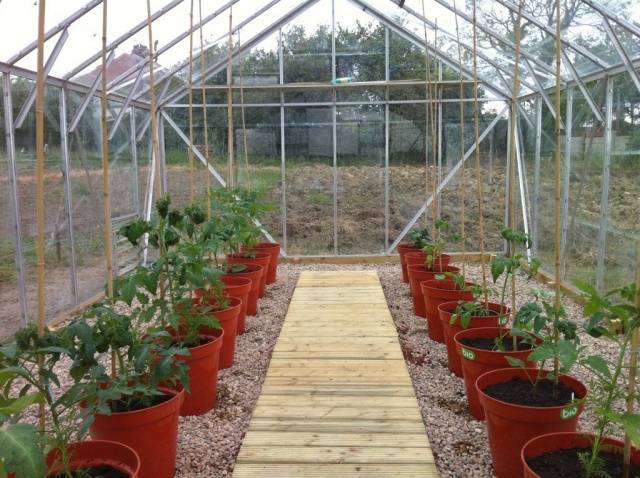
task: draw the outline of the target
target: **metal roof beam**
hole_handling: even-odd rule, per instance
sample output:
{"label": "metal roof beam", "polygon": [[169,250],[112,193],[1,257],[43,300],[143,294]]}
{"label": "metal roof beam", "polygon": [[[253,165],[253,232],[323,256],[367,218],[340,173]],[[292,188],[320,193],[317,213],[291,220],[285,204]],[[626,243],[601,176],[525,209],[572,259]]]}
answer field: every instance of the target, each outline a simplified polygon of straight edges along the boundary
{"label": "metal roof beam", "polygon": [[[532,66],[527,59],[524,59],[524,62],[538,87],[538,92],[542,97],[550,112],[555,120],[556,116],[555,107],[549,96],[547,94],[544,87],[536,76]],[[564,126],[562,119],[560,121],[562,130]]]}
{"label": "metal roof beam", "polygon": [[581,0],[582,3],[586,4],[595,10],[603,16],[613,21],[625,29],[632,34],[640,38],[640,27],[636,24],[627,20],[619,15],[613,12],[607,7],[602,5],[598,2],[594,2],[593,0]]}
{"label": "metal roof beam", "polygon": [[[112,51],[124,42],[147,26],[147,19],[139,23],[131,29],[110,43],[107,47],[107,51]],[[100,51],[88,58],[65,75],[64,74],[64,79],[69,79],[81,72],[87,67],[100,58],[102,52]],[[173,1],[151,15],[151,21],[154,21],[167,13],[185,0],[173,0]]]}
{"label": "metal roof beam", "polygon": [[605,16],[603,16],[603,24],[607,33],[623,63],[626,69],[634,83],[639,92],[640,90],[640,77],[634,67],[633,63],[632,63],[619,39],[613,30],[610,23],[608,18]]}
{"label": "metal roof beam", "polygon": [[562,56],[565,64],[570,71],[574,80],[578,86],[581,92],[591,109],[594,115],[600,123],[605,121],[600,110],[586,86],[582,80],[579,74],[565,51],[562,51]]}
{"label": "metal roof beam", "polygon": [[[73,23],[80,18],[102,3],[102,0],[91,0],[89,3],[72,14],[57,25],[45,33],[44,40],[46,41],[54,36],[61,31],[69,27]],[[26,56],[37,48],[37,40],[34,41],[22,49],[7,61],[8,64],[12,65]]]}
{"label": "metal roof beam", "polygon": [[[44,77],[46,78],[49,74],[65,43],[69,35],[66,27],[62,32],[44,67]],[[14,125],[15,128],[20,128],[24,122],[36,98],[36,86],[34,84],[21,109],[15,120]]]}
{"label": "metal roof beam", "polygon": [[120,123],[124,116],[136,90],[139,86],[145,69],[140,69],[136,78],[124,103],[121,105],[120,110],[113,124],[112,125],[111,130],[108,136],[109,141],[113,139]]}

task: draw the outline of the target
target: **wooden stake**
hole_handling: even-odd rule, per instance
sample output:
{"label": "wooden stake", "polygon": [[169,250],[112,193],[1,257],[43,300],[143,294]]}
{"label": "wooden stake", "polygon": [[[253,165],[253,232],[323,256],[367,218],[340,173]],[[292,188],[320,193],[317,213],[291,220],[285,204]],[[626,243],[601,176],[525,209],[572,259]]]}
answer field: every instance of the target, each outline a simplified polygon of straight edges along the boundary
{"label": "wooden stake", "polygon": [[229,24],[228,47],[228,56],[227,79],[228,86],[227,109],[228,139],[228,186],[232,188],[235,186],[234,169],[234,136],[233,113],[233,90],[232,86],[233,82],[232,71],[233,67],[232,58],[233,39],[232,14],[232,5],[229,8]]}
{"label": "wooden stake", "polygon": [[[46,6],[45,0],[39,0],[38,11],[38,35],[37,58],[36,95],[35,109],[36,131],[36,213],[37,231],[36,244],[37,266],[37,297],[38,301],[37,312],[37,329],[39,337],[44,335],[46,317],[45,316],[45,250],[44,246],[45,232],[44,168],[45,164],[44,139],[45,78],[44,71],[45,16]],[[43,434],[45,430],[45,411],[43,402],[39,406],[38,416],[40,430]],[[38,368],[43,366],[44,360],[43,355],[38,355]]]}
{"label": "wooden stake", "polygon": [[189,141],[190,145],[188,148],[189,171],[190,193],[190,202],[194,202],[194,191],[195,187],[194,180],[194,156],[192,148],[194,138],[193,115],[193,26],[194,0],[191,0],[190,5],[190,19],[189,52],[188,86],[188,112],[189,134]]}
{"label": "wooden stake", "polygon": [[[438,183],[438,177],[440,171],[438,161],[438,151],[437,132],[438,120],[436,100],[439,96],[439,85],[436,84],[431,87],[432,98],[431,107],[431,123],[432,147],[433,163],[435,170],[432,174],[432,187],[434,198],[432,202],[432,217],[434,232],[435,230],[435,222],[438,217],[439,206]],[[437,49],[437,40],[438,36],[437,19],[436,20],[434,31],[434,44]]]}
{"label": "wooden stake", "polygon": [[473,85],[474,123],[474,135],[475,147],[474,154],[475,158],[476,180],[476,187],[478,198],[479,222],[479,236],[480,257],[482,276],[482,284],[484,292],[484,298],[485,306],[488,307],[487,279],[485,249],[484,234],[484,215],[483,188],[480,155],[480,141],[479,122],[480,110],[479,112],[477,61],[477,13],[476,0],[473,0]]}
{"label": "wooden stake", "polygon": [[[246,179],[249,189],[251,189],[251,174],[249,173],[248,152],[248,142],[246,128],[245,110],[244,101],[244,79],[243,75],[244,65],[244,58],[240,57],[240,92],[241,114],[241,118],[243,137],[243,147]],[[241,44],[240,31],[238,31],[238,48],[241,49]]]}
{"label": "wooden stake", "polygon": [[[107,288],[107,297],[112,299],[114,290],[113,287],[113,244],[111,215],[110,192],[109,155],[109,146],[107,116],[108,107],[107,92],[107,36],[108,14],[108,0],[103,0],[102,30],[101,75],[101,136],[103,212],[104,249],[106,262]],[[115,352],[111,353],[111,374],[114,378],[117,372]]]}
{"label": "wooden stake", "polygon": [[[637,363],[638,365],[638,350],[640,342],[640,331],[637,327],[633,332],[633,334],[630,348],[629,365],[628,390],[627,397],[626,410],[628,414],[633,414],[636,395]],[[640,310],[640,240],[636,245],[636,263],[635,286],[635,306],[637,311]],[[631,458],[631,437],[625,432],[625,438],[623,458],[623,478],[629,478]]]}
{"label": "wooden stake", "polygon": [[[561,306],[561,289],[560,285],[561,277],[561,259],[560,255],[561,241],[561,144],[561,30],[560,26],[561,22],[561,7],[560,0],[555,0],[556,10],[555,67],[556,80],[555,89],[555,167],[555,198],[554,205],[555,227],[555,249],[554,253],[555,265],[554,289],[555,295],[555,308],[558,313]],[[558,383],[559,359],[556,357],[554,360],[554,381],[557,386]],[[556,325],[554,328],[554,340],[556,344],[559,339],[559,331]]]}
{"label": "wooden stake", "polygon": [[207,195],[207,217],[210,221],[212,216],[211,201],[209,196],[211,187],[211,175],[209,171],[209,164],[210,160],[208,134],[208,124],[207,101],[206,88],[204,75],[206,69],[202,22],[202,0],[199,0],[199,23],[200,49],[201,91],[203,110],[204,149],[204,154],[206,162],[207,163],[205,168]]}

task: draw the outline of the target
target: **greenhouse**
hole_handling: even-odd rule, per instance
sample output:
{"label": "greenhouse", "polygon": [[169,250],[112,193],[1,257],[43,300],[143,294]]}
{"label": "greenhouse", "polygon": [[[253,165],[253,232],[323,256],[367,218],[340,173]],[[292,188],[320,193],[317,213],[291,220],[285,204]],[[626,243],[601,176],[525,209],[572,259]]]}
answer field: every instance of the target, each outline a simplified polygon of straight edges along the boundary
{"label": "greenhouse", "polygon": [[631,478],[640,476],[640,390],[637,368],[640,329],[640,3],[632,0],[79,0],[0,0],[0,209],[0,478],[79,477],[326,477]]}

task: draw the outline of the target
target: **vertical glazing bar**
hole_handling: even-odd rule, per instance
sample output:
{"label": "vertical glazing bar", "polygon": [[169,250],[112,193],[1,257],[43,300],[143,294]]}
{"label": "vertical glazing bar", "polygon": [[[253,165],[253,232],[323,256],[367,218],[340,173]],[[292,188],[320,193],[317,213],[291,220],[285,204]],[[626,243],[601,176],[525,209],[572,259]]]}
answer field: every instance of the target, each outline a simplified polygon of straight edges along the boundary
{"label": "vertical glazing bar", "polygon": [[[338,201],[337,194],[338,190],[337,147],[337,127],[336,88],[334,87],[332,91],[332,127],[333,149],[333,224],[334,254],[338,256]],[[335,81],[336,75],[336,55],[335,16],[335,0],[332,0],[332,28],[331,33],[332,77]]]}
{"label": "vertical glazing bar", "polygon": [[[390,119],[389,94],[389,88],[388,85],[385,89],[385,153],[384,162],[384,229],[384,252],[389,255],[389,242],[390,208],[390,195],[389,172],[390,148],[390,127],[389,123]],[[385,26],[385,81],[390,81],[389,58],[389,29]]]}
{"label": "vertical glazing bar", "polygon": [[136,131],[135,111],[135,107],[130,107],[130,141],[132,158],[133,176],[132,180],[133,182],[133,193],[135,205],[135,211],[137,216],[140,217],[140,201],[139,182],[138,159],[137,154]]}
{"label": "vertical glazing bar", "polygon": [[[525,181],[525,172],[521,145],[519,140],[520,136],[520,125],[516,118],[516,133],[515,138],[516,142],[515,146],[517,175],[523,224],[524,234],[529,235],[530,230],[529,226],[526,188]],[[531,250],[529,249],[526,251],[528,259],[531,259]]]}
{"label": "vertical glazing bar", "polygon": [[569,221],[569,201],[570,189],[571,157],[572,126],[573,118],[573,88],[569,88],[565,91],[566,97],[565,138],[562,185],[561,236],[561,278],[565,278],[567,260],[566,255]]}
{"label": "vertical glazing bar", "polygon": [[538,244],[539,213],[540,191],[541,154],[542,122],[542,100],[540,96],[536,96],[536,120],[535,143],[534,172],[532,216],[532,245],[533,255],[537,257],[539,249]]}
{"label": "vertical glazing bar", "polygon": [[70,180],[70,164],[68,140],[66,108],[66,92],[64,88],[60,88],[59,99],[59,114],[60,128],[61,150],[64,181],[65,206],[67,217],[67,230],[69,239],[70,251],[70,277],[72,293],[74,298],[74,304],[79,304],[78,293],[78,287],[76,263],[75,238],[74,229],[72,191]]}
{"label": "vertical glazing bar", "polygon": [[[511,177],[510,166],[511,161],[505,159],[506,163],[505,182],[505,200],[504,223],[504,227],[510,227],[509,223],[510,211],[510,207],[508,199],[509,198],[510,178]],[[512,115],[511,117],[512,108],[509,108],[507,130],[507,132],[511,131],[511,127]],[[511,151],[511,134],[507,134],[507,144],[506,151]],[[504,241],[504,251],[506,254],[507,247],[507,243],[508,242]]]}
{"label": "vertical glazing bar", "polygon": [[610,169],[612,145],[613,100],[613,93],[614,81],[612,77],[607,77],[606,92],[605,136],[602,182],[600,219],[599,224],[597,252],[596,287],[602,292],[604,288],[606,245],[608,225],[609,192],[610,182]]}
{"label": "vertical glazing bar", "polygon": [[[280,89],[280,127],[281,155],[281,210],[282,232],[282,248],[287,255],[288,244],[287,235],[287,211],[286,188],[286,152],[285,127],[284,90]],[[279,50],[278,54],[279,58],[279,84],[284,84],[284,56],[282,33],[282,28],[279,31]]]}
{"label": "vertical glazing bar", "polygon": [[158,111],[158,132],[159,140],[158,138],[159,146],[159,163],[160,167],[161,189],[163,196],[167,194],[168,190],[167,185],[166,157],[165,144],[165,132],[164,119],[161,113],[162,109],[161,107]]}
{"label": "vertical glazing bar", "polygon": [[24,325],[28,324],[28,317],[26,297],[26,291],[22,242],[20,223],[20,210],[17,191],[17,174],[15,144],[15,140],[13,124],[13,110],[11,78],[9,73],[3,73],[3,98],[7,160],[9,184],[10,202],[13,224],[15,247],[15,256],[19,298],[21,313]]}
{"label": "vertical glazing bar", "polygon": [[[442,139],[442,122],[443,118],[442,101],[442,87],[440,83],[437,89],[438,93],[437,95],[438,105],[437,109],[438,117],[438,122],[437,129],[438,133],[437,144],[437,182],[439,185],[442,181],[442,147],[443,143]],[[443,68],[442,61],[438,59],[438,81],[441,82],[443,78]],[[441,217],[442,202],[440,199],[437,203],[437,217]]]}

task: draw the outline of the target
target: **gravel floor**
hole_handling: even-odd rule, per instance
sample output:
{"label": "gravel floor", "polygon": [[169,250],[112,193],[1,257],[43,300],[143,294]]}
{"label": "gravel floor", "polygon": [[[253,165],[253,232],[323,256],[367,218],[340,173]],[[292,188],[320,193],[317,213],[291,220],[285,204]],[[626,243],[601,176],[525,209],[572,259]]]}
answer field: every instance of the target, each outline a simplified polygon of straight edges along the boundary
{"label": "gravel floor", "polygon": [[[402,283],[399,264],[367,265],[348,265],[318,264],[308,265],[286,264],[280,266],[277,283],[268,287],[266,297],[260,300],[259,315],[247,318],[247,332],[238,338],[234,366],[220,372],[218,388],[218,405],[216,409],[202,416],[181,418],[178,447],[177,478],[214,478],[230,476],[264,380],[273,348],[278,338],[299,273],[304,270],[377,270],[398,332],[400,342],[440,473],[443,478],[489,478],[493,476],[485,425],[475,420],[467,413],[463,382],[448,371],[445,345],[430,341],[427,335],[426,320],[413,314],[408,284]],[[535,281],[518,276],[518,304],[532,299],[533,290],[547,287]],[[564,303],[570,318],[580,323],[582,318],[581,307],[572,300],[565,299]],[[586,431],[593,428],[594,416],[588,409],[581,417],[581,428]],[[467,278],[480,282],[480,266],[472,264],[466,267]],[[595,349],[595,341],[582,333],[582,344],[591,350]],[[614,354],[614,349],[598,343],[597,353]],[[574,374],[588,384],[590,378],[577,368]],[[61,369],[69,365],[61,362]]]}

